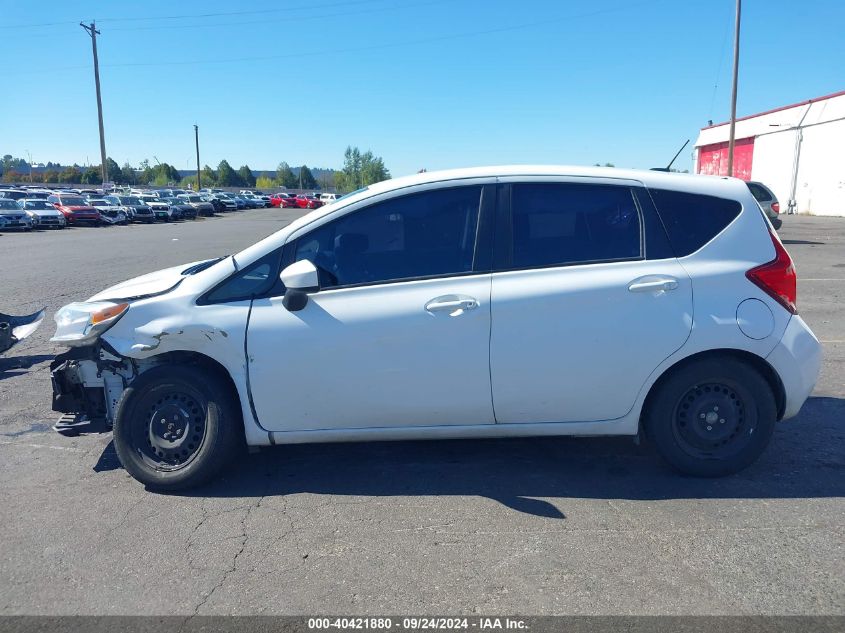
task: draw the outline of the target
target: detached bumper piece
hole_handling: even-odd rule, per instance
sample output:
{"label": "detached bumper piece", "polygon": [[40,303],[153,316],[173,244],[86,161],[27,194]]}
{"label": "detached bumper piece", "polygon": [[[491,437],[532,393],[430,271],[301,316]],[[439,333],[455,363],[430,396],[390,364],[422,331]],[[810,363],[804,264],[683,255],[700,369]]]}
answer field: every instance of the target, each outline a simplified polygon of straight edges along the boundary
{"label": "detached bumper piece", "polygon": [[53,390],[52,409],[63,414],[53,428],[62,435],[78,435],[82,433],[100,433],[109,431],[110,427],[106,421],[107,413],[104,393],[101,385],[87,386],[85,372],[81,363],[95,359],[95,352],[93,348],[73,348],[68,352],[57,356],[50,366]]}
{"label": "detached bumper piece", "polygon": [[24,339],[37,329],[44,317],[45,311],[43,309],[35,313],[23,316],[16,316],[0,313],[0,353],[5,352],[17,343]]}

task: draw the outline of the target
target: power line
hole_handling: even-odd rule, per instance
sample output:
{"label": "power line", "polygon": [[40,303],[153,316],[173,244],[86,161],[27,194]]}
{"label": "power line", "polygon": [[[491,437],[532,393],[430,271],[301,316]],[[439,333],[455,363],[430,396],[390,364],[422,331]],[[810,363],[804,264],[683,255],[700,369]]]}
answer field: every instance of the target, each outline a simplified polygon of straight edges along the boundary
{"label": "power line", "polygon": [[[278,18],[233,22],[221,22],[209,24],[175,24],[161,26],[157,25],[134,27],[118,27],[111,30],[113,31],[129,32],[136,31],[187,29],[193,30],[201,28],[230,28],[236,26],[263,24],[270,24],[287,21],[288,16]],[[297,17],[297,23],[316,20],[323,20],[340,17],[377,13],[415,8],[447,3],[454,0],[431,0],[427,2],[408,3],[397,6],[381,7],[336,13],[312,15]]]}
{"label": "power line", "polygon": [[[100,18],[99,22],[122,22],[166,20],[188,19],[250,15],[255,15],[310,10],[316,8],[325,8],[354,5],[369,4],[375,2],[381,2],[385,0],[343,0],[345,1],[317,4],[301,5],[290,7],[259,10],[223,12],[200,14],[190,14],[146,17],[142,16],[106,18]],[[73,21],[62,21],[60,22],[32,23],[26,24],[0,25],[0,29],[13,29],[64,26],[77,23]]]}
{"label": "power line", "polygon": [[364,46],[267,56],[256,56],[235,58],[156,62],[131,62],[106,65],[110,68],[183,66],[270,61],[297,58],[341,54],[410,46],[474,37],[539,27],[563,21],[581,19],[632,8],[643,5],[663,2],[667,0],[644,0],[638,3],[632,3],[624,6],[602,9],[578,14],[574,14],[514,25],[445,35]]}
{"label": "power line", "polygon": [[[642,0],[641,2],[576,14],[561,16],[525,23],[482,30],[470,31],[439,36],[364,46],[302,52],[278,55],[217,59],[156,62],[132,62],[104,64],[105,68],[158,67],[186,66],[269,61],[324,56],[411,46],[475,37],[540,27],[564,21],[582,19],[638,7],[644,5],[666,2],[668,0]],[[44,68],[45,72],[76,70],[85,66],[66,66],[68,67]],[[26,74],[36,73],[40,69],[27,69]]]}

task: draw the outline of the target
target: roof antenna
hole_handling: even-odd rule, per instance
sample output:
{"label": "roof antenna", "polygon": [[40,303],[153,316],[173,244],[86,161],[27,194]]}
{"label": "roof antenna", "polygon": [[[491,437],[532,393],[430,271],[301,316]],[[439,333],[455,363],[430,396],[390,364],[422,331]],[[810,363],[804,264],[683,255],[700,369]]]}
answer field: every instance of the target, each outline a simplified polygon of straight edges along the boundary
{"label": "roof antenna", "polygon": [[665,168],[653,168],[650,170],[655,171],[667,172],[671,171],[671,167],[680,154],[688,144],[691,141],[688,138],[687,140],[678,151],[673,158]]}

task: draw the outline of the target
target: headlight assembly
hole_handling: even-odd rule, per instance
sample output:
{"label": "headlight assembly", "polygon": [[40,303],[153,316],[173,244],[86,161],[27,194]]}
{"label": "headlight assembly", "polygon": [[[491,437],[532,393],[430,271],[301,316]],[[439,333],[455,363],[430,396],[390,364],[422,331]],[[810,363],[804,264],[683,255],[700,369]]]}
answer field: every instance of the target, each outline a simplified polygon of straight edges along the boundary
{"label": "headlight assembly", "polygon": [[88,345],[110,328],[124,315],[129,308],[129,303],[116,304],[109,302],[82,302],[68,304],[60,309],[54,317],[57,327],[55,334],[51,341],[74,347]]}

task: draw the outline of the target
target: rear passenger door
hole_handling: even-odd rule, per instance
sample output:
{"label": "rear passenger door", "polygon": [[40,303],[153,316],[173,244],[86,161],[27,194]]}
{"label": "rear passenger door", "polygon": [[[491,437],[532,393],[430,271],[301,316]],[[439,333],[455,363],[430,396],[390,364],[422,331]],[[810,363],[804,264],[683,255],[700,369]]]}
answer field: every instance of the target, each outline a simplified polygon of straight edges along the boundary
{"label": "rear passenger door", "polygon": [[556,180],[503,179],[499,190],[491,297],[491,382],[497,423],[532,423],[611,420],[624,416],[631,409],[644,382],[660,363],[684,344],[692,326],[692,296],[690,279],[671,252],[666,235],[643,188],[637,182],[591,179]]}

